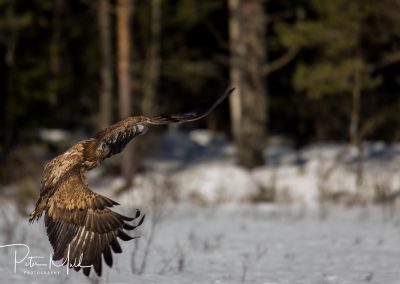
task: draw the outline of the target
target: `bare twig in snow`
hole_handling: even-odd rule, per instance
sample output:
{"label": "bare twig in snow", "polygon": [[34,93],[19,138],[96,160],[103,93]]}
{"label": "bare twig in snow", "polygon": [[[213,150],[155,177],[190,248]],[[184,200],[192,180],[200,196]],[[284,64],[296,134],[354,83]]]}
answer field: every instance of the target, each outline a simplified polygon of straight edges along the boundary
{"label": "bare twig in snow", "polygon": [[240,280],[243,283],[248,281],[246,280],[250,269],[252,267],[254,268],[260,262],[263,257],[267,254],[268,250],[266,247],[261,244],[256,244],[254,254],[252,254],[246,253],[242,255],[242,272]]}

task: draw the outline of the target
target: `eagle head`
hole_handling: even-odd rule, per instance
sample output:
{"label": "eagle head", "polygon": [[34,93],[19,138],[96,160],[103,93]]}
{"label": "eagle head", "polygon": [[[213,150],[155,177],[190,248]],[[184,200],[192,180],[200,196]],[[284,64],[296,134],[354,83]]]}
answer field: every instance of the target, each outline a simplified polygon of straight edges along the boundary
{"label": "eagle head", "polygon": [[106,143],[102,141],[98,141],[94,139],[92,139],[84,141],[85,146],[84,147],[84,165],[86,168],[88,170],[98,166],[107,156],[110,152],[111,151],[110,147]]}
{"label": "eagle head", "polygon": [[99,140],[96,146],[97,146],[95,150],[96,152],[96,156],[100,158],[100,161],[104,160],[110,152],[111,150],[110,146],[105,142]]}

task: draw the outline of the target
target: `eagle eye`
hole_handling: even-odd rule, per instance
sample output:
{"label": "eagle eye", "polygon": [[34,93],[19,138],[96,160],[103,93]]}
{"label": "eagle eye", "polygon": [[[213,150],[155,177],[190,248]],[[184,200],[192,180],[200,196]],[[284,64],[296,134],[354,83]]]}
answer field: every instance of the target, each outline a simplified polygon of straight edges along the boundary
{"label": "eagle eye", "polygon": [[101,143],[99,146],[99,150],[100,149],[104,151],[107,151],[109,147],[108,146],[106,143],[102,142]]}

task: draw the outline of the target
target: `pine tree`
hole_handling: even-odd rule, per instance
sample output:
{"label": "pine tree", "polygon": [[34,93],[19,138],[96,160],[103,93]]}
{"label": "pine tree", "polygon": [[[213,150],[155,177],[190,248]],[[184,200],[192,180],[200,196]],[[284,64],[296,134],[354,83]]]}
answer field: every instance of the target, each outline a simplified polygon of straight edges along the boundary
{"label": "pine tree", "polygon": [[[279,35],[286,46],[301,45],[312,51],[312,56],[298,65],[294,78],[294,85],[297,90],[305,92],[314,100],[318,100],[323,104],[328,96],[342,95],[345,100],[350,102],[350,107],[346,108],[344,112],[348,121],[348,138],[351,144],[355,146],[358,152],[356,175],[356,188],[361,189],[363,178],[363,141],[368,134],[383,123],[386,117],[381,114],[366,116],[363,111],[363,100],[364,94],[374,92],[382,84],[383,80],[378,71],[382,68],[397,61],[392,58],[397,52],[391,54],[387,57],[377,57],[373,47],[389,45],[390,37],[379,39],[371,32],[371,28],[381,16],[379,7],[387,12],[399,5],[389,0],[383,1],[379,4],[371,0],[367,1],[357,0],[353,1],[339,0],[326,1],[308,0],[306,9],[300,12],[305,13],[313,13],[314,16],[297,22],[293,27],[283,23],[277,27]],[[341,117],[337,112],[330,115]],[[375,55],[371,57],[371,50]],[[390,24],[387,20],[385,24]]]}

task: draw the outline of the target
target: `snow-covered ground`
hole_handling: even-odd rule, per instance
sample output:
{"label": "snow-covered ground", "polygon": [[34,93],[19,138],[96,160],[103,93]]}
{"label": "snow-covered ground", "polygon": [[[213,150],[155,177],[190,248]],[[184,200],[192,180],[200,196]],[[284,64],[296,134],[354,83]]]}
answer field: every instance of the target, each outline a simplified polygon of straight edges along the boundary
{"label": "snow-covered ground", "polygon": [[[172,283],[344,283],[400,283],[400,217],[396,216],[388,219],[382,213],[381,208],[374,207],[345,209],[336,207],[329,208],[322,219],[317,211],[310,211],[300,207],[291,207],[256,205],[238,205],[203,207],[184,205],[162,207],[162,216],[153,227],[150,213],[141,230],[135,233],[143,236],[136,241],[123,242],[124,253],[114,256],[115,266],[111,269],[105,268],[101,279],[88,279],[82,274],[71,270],[68,276],[65,268],[50,270],[59,272],[55,275],[37,275],[39,271],[50,271],[45,267],[28,268],[18,263],[17,273],[13,273],[14,248],[0,248],[0,283],[98,283]],[[13,215],[17,227],[12,238],[13,242],[28,244],[32,251],[30,255],[48,257],[51,250],[42,224],[28,225],[27,221]],[[143,274],[134,273],[140,269],[152,228],[154,228],[153,240],[150,246]],[[23,273],[25,271],[34,271],[35,275]],[[18,259],[24,252],[18,252]]]}
{"label": "snow-covered ground", "polygon": [[[348,208],[317,203],[321,188],[332,193],[354,193],[356,152],[346,145],[330,144],[312,145],[296,152],[286,143],[272,143],[264,154],[270,164],[249,171],[234,164],[234,147],[221,136],[202,131],[194,131],[187,134],[172,130],[164,136],[156,150],[144,163],[146,171],[137,175],[134,187],[119,197],[113,195],[123,181],[115,177],[103,177],[102,172],[108,165],[90,173],[89,183],[95,191],[121,202],[120,210],[129,215],[138,207],[148,216],[136,234],[141,236],[138,240],[123,243],[123,253],[115,256],[113,269],[103,268],[103,278],[88,278],[74,271],[67,273],[65,268],[25,267],[31,263],[27,259],[18,264],[14,274],[14,247],[0,249],[0,283],[234,283],[400,283],[400,211],[390,212],[390,208],[370,205],[363,207],[356,206]],[[371,200],[376,189],[392,192],[400,190],[400,146],[376,142],[365,144],[365,176],[362,192]],[[2,218],[0,222],[0,244],[20,243],[28,245],[31,250],[29,256],[40,256],[37,262],[47,261],[52,250],[45,234],[43,223],[28,225],[27,219],[19,216],[13,206],[2,201],[0,207]],[[264,192],[273,192],[275,204],[249,202]],[[17,257],[21,257],[27,248],[21,245],[17,251]]]}
{"label": "snow-covered ground", "polygon": [[[287,144],[280,141],[270,144],[264,154],[270,165],[248,170],[236,165],[234,160],[235,148],[222,137],[203,130],[196,130],[187,135],[177,131],[168,132],[160,142],[160,147],[145,161],[145,165],[148,170],[145,174],[138,174],[134,190],[126,196],[128,200],[145,200],[149,198],[148,194],[153,188],[164,187],[173,188],[173,193],[178,200],[195,201],[200,204],[239,203],[254,199],[262,190],[273,191],[275,201],[300,203],[309,208],[317,208],[322,188],[327,193],[345,198],[347,194],[353,194],[357,192],[356,183],[356,170],[357,152],[346,144],[337,144],[333,143],[315,144],[296,151]],[[373,200],[377,189],[387,193],[400,191],[400,144],[388,145],[381,142],[370,142],[365,144],[364,157],[364,175],[361,190],[363,196],[369,201]],[[105,191],[110,190],[110,185],[106,185]]]}

